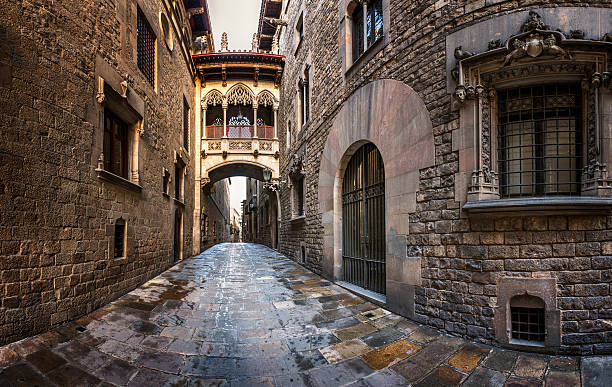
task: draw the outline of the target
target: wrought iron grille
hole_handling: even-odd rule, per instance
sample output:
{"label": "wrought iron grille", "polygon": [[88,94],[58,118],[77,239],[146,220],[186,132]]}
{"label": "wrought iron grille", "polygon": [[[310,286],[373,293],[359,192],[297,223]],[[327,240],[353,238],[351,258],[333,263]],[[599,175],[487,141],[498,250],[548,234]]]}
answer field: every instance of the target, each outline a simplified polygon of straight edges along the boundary
{"label": "wrought iron grille", "polygon": [[502,196],[509,197],[559,195],[580,195],[580,172],[582,164],[581,107],[581,99],[580,88],[573,84],[560,84],[516,88],[504,90],[499,93],[498,153],[500,177],[500,188]]}
{"label": "wrought iron grille", "polygon": [[150,84],[154,87],[155,81],[155,46],[156,38],[145,16],[139,8],[137,15],[137,63],[138,67]]}
{"label": "wrought iron grille", "polygon": [[512,327],[511,329],[512,339],[542,342],[545,340],[545,316],[543,308],[517,307],[511,307],[511,321]]}
{"label": "wrought iron grille", "polygon": [[378,293],[385,294],[386,290],[385,281],[385,255],[386,251],[385,232],[385,199],[384,168],[382,158],[374,144],[368,143],[360,148],[350,160],[344,175],[342,195],[343,207],[343,272],[345,281]]}
{"label": "wrought iron grille", "polygon": [[189,123],[190,109],[188,104],[186,100],[184,98],[183,121],[183,133],[184,147],[188,152],[189,150]]}

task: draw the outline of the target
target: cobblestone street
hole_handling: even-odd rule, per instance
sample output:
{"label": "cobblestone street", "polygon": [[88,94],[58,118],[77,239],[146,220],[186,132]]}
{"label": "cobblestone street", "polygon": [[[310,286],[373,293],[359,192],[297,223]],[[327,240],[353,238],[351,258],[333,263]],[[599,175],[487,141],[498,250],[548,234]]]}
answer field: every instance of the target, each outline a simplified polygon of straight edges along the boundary
{"label": "cobblestone street", "polygon": [[274,251],[262,246],[250,244],[222,244],[214,247],[199,256],[181,263],[111,304],[85,317],[50,332],[0,348],[0,386],[95,385],[161,386],[275,385],[280,386],[391,386],[395,385],[442,386],[461,384],[465,386],[572,386],[576,385],[601,386],[612,385],[612,359],[608,357],[573,358],[544,356],[501,350],[451,337],[418,325],[368,303],[305,269]]}

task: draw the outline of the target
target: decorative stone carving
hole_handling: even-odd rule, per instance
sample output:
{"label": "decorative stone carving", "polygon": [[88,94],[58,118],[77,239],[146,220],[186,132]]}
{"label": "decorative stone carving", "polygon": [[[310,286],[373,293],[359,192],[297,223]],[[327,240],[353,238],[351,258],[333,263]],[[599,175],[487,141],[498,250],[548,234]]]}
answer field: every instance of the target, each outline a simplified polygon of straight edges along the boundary
{"label": "decorative stone carving", "polygon": [[260,149],[263,151],[271,151],[272,149],[272,142],[270,141],[260,141]]}
{"label": "decorative stone carving", "polygon": [[457,60],[460,60],[468,58],[474,55],[474,53],[468,51],[464,51],[462,48],[462,46],[459,46],[455,48],[454,55]]}
{"label": "decorative stone carving", "polygon": [[226,32],[224,32],[222,33],[221,42],[221,52],[228,52],[228,37]]}
{"label": "decorative stone carving", "polygon": [[207,106],[210,105],[215,106],[224,104],[223,103],[223,96],[220,91],[216,90],[211,90],[206,96],[203,101],[203,105]]}
{"label": "decorative stone carving", "polygon": [[211,141],[210,143],[209,141],[208,149],[212,151],[217,150],[221,150],[221,141]]}
{"label": "decorative stone carving", "polygon": [[269,91],[263,90],[258,96],[257,101],[259,105],[268,106],[273,106],[275,103],[275,98]]}
{"label": "decorative stone carving", "polygon": [[98,77],[97,82],[97,87],[96,100],[99,104],[103,104],[105,101],[104,85],[105,81],[102,77]]}
{"label": "decorative stone carving", "polygon": [[251,150],[252,148],[252,141],[248,140],[250,141],[230,141],[228,146],[230,151],[231,150]]}
{"label": "decorative stone carving", "polygon": [[258,52],[258,47],[259,43],[258,42],[258,38],[257,33],[254,33],[252,39],[252,47],[251,51],[254,52]]}
{"label": "decorative stone carving", "polygon": [[127,98],[128,88],[128,82],[129,81],[125,80],[120,83],[121,88],[121,97],[125,99]]}
{"label": "decorative stone carving", "polygon": [[594,161],[583,168],[582,179],[582,188],[581,190],[583,194],[591,196],[612,196],[612,179],[609,177],[606,164]]}
{"label": "decorative stone carving", "polygon": [[544,54],[570,59],[572,58],[570,54],[559,46],[558,43],[561,39],[560,37],[561,33],[552,31],[547,33],[544,31],[536,30],[532,33],[528,33],[528,35],[521,35],[511,38],[508,43],[508,50],[512,46],[513,50],[505,56],[504,66],[508,65],[514,60],[529,56],[534,58]]}
{"label": "decorative stone carving", "polygon": [[247,105],[252,104],[254,99],[251,90],[242,84],[237,84],[228,92],[227,97],[227,101],[229,104],[240,105]]}
{"label": "decorative stone carving", "polygon": [[293,178],[299,177],[303,176],[303,154],[299,154],[295,153],[292,157],[292,159],[289,165],[288,174]]}

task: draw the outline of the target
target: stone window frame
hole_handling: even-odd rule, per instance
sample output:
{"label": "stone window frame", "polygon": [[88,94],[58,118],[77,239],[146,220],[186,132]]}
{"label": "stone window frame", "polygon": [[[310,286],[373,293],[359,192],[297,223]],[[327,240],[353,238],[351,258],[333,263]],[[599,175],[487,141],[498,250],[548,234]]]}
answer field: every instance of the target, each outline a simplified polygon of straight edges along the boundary
{"label": "stone window frame", "polygon": [[190,153],[191,139],[191,114],[192,110],[189,104],[189,99],[185,96],[183,96],[183,106],[182,132],[182,139],[183,139],[182,143],[183,149],[187,152],[185,153]]}
{"label": "stone window frame", "polygon": [[[105,233],[107,237],[108,244],[107,251],[107,257],[113,266],[123,264],[130,260],[135,259],[136,249],[135,232],[134,227],[130,227],[129,215],[126,213],[122,213],[116,218],[111,220],[110,223],[107,223]],[[114,257],[115,239],[115,228],[118,220],[124,222],[125,227],[124,232],[124,255],[119,257]]]}
{"label": "stone window frame", "polygon": [[[567,39],[563,34],[544,25],[536,12],[531,11],[519,34],[513,35],[508,39],[505,46],[498,40],[490,42],[488,51],[477,54],[464,51],[459,45],[455,51],[457,66],[451,73],[458,83],[453,100],[454,109],[459,111],[460,120],[458,129],[453,131],[453,150],[459,153],[459,170],[455,181],[455,199],[462,204],[462,211],[469,216],[491,216],[550,214],[586,214],[612,210],[612,180],[608,177],[607,166],[612,164],[612,136],[606,128],[605,121],[612,122],[611,114],[602,114],[603,108],[612,102],[612,94],[610,90],[610,44],[582,39]],[[560,81],[578,83],[582,88],[582,102],[583,170],[580,196],[536,196],[517,198],[500,198],[499,189],[497,151],[497,89],[557,82]],[[524,53],[517,49],[511,50],[510,46],[523,40],[536,45],[540,44],[546,49],[530,54]],[[555,39],[552,48],[547,48],[546,38]]]}
{"label": "stone window frame", "polygon": [[298,56],[297,55],[300,49],[304,40],[305,32],[305,25],[304,21],[306,16],[304,7],[302,7],[299,12],[294,24],[294,43],[295,41],[294,48],[294,56]]}
{"label": "stone window frame", "polygon": [[341,42],[339,48],[339,55],[343,63],[344,75],[345,80],[353,75],[360,68],[378,53],[382,48],[386,46],[389,40],[391,19],[390,10],[390,0],[382,0],[383,14],[383,36],[371,45],[357,58],[353,60],[353,23],[352,16],[357,6],[362,6],[362,0],[343,0],[339,2],[339,15],[341,15],[341,19],[339,24],[338,41]]}
{"label": "stone window frame", "polygon": [[[185,207],[185,180],[187,176],[187,162],[185,161],[180,153],[175,151],[174,154],[174,161],[175,177],[174,202],[181,207]],[[179,192],[177,192],[177,187],[178,189]]]}
{"label": "stone window frame", "polygon": [[[95,108],[97,115],[98,127],[96,131],[96,149],[100,152],[94,154],[97,160],[96,174],[99,179],[133,192],[139,193],[143,190],[140,181],[140,160],[139,156],[140,138],[145,134],[144,109],[144,101],[137,93],[133,93],[129,83],[133,81],[129,75],[121,76],[102,58],[98,56],[96,60],[96,66],[97,84],[95,96]],[[104,166],[104,138],[105,112],[109,112],[127,124],[128,132],[128,158],[128,177],[124,178],[106,170]]]}
{"label": "stone window frame", "polygon": [[[502,346],[517,349],[526,349],[533,350],[540,347],[548,351],[557,351],[561,344],[561,312],[557,305],[557,278],[504,277],[500,277],[497,282],[497,304],[494,310],[494,328],[496,341]],[[513,340],[511,336],[511,301],[514,297],[525,295],[538,298],[544,303],[545,323],[545,339],[543,344],[536,342],[531,343]]]}
{"label": "stone window frame", "polygon": [[170,184],[172,181],[172,177],[170,171],[164,167],[162,167],[162,194],[164,197],[169,198],[170,196]]}
{"label": "stone window frame", "polygon": [[161,34],[167,48],[171,52],[173,52],[174,46],[174,37],[173,28],[169,19],[167,15],[163,11],[159,11],[159,22]]}
{"label": "stone window frame", "polygon": [[[158,32],[156,32],[154,24],[150,21],[154,21],[158,18],[153,17],[145,7],[140,4],[136,4],[136,18],[133,19],[135,23],[132,27],[135,32],[135,38],[136,40],[134,46],[136,68],[138,68],[138,72],[145,81],[144,83],[153,89],[156,94],[158,90],[159,73],[158,75],[159,55],[159,51],[158,47],[159,43]],[[154,36],[153,51],[153,56],[154,60],[153,67],[153,81],[149,80],[138,65],[138,52],[137,48],[138,44],[138,15],[142,15],[145,22],[148,26],[152,35]],[[161,26],[158,27],[161,31]]]}

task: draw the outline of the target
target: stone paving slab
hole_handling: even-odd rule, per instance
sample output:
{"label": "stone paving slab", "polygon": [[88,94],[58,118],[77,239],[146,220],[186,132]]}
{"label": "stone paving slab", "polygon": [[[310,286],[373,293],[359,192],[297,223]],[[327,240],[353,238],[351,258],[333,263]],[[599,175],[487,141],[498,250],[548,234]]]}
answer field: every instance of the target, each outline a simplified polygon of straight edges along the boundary
{"label": "stone paving slab", "polygon": [[495,348],[449,336],[391,313],[314,274],[273,250],[255,244],[222,244],[179,264],[114,302],[86,316],[48,332],[0,348],[0,386],[303,386],[467,386],[612,386],[612,356],[583,357],[547,356]]}

